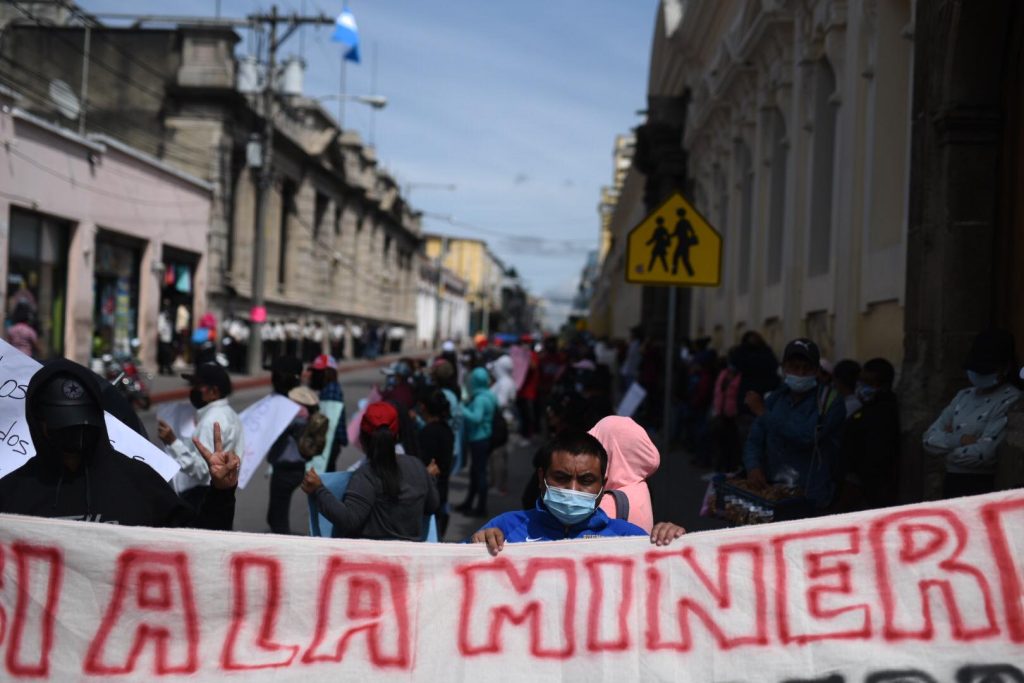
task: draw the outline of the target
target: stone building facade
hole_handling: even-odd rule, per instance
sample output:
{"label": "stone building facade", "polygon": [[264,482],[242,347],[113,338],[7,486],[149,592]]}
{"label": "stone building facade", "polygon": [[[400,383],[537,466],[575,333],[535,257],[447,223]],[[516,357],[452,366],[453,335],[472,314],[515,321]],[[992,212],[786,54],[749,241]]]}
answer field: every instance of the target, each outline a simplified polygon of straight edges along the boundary
{"label": "stone building facade", "polygon": [[205,258],[213,186],[105,135],[82,136],[38,118],[19,106],[26,100],[19,93],[0,87],[0,242],[0,297],[8,320],[22,302],[29,307],[31,320],[39,332],[38,359],[63,356],[84,364],[103,354],[132,355],[132,338],[151,340],[140,348],[146,366],[157,367],[157,323],[161,300],[171,297],[194,318],[203,314],[207,288]]}
{"label": "stone building facade", "polygon": [[626,262],[626,244],[628,233],[647,215],[644,198],[645,177],[633,162],[636,141],[634,136],[616,136],[613,154],[613,184],[602,189],[599,211],[601,223],[598,254],[599,270],[593,282],[593,289],[589,304],[588,328],[596,336],[628,340],[630,328],[639,324],[643,287],[625,282]]}
{"label": "stone building facade", "polygon": [[[379,167],[373,149],[364,145],[356,134],[341,130],[319,103],[299,96],[282,96],[278,98],[274,142],[274,181],[266,210],[266,298],[269,320],[297,320],[329,326],[400,328],[411,332],[415,324],[416,256],[421,241],[419,216],[404,200],[394,179]],[[235,46],[240,37],[232,30],[218,27],[116,28],[92,25],[90,31],[88,85],[85,94],[86,129],[115,137],[212,184],[214,188],[206,262],[209,308],[220,318],[247,318],[251,302],[254,222],[258,169],[251,167],[250,141],[262,122],[256,97],[239,92]],[[41,25],[23,18],[7,26],[0,52],[0,77],[27,95],[26,110],[54,121],[61,117],[44,85],[60,79],[78,93],[84,65],[85,28],[80,25]]]}
{"label": "stone building facade", "polygon": [[[684,324],[676,333],[711,336],[717,348],[726,349],[746,330],[760,330],[778,351],[789,337],[804,335],[817,340],[829,358],[885,356],[898,366],[904,438],[902,493],[907,501],[938,494],[943,464],[922,453],[920,436],[955,392],[968,385],[962,367],[973,336],[988,328],[1009,329],[1016,336],[1018,359],[1024,358],[1024,268],[1024,195],[1021,191],[1024,96],[1024,4],[1011,0],[803,0],[662,0],[658,9],[650,64],[647,121],[638,128],[635,161],[615,211],[627,215],[650,209],[673,190],[683,190],[724,237],[723,287],[709,290],[682,290],[678,310]],[[1024,485],[1024,411],[1019,407],[1011,415],[997,482],[1002,486]],[[647,289],[642,293],[642,310],[631,317],[664,335],[664,290]],[[621,273],[614,238],[605,265],[616,277]]]}
{"label": "stone building facade", "polygon": [[428,233],[424,239],[425,253],[428,259],[435,260],[439,258],[444,266],[467,283],[466,296],[470,308],[468,337],[480,333],[488,335],[499,329],[502,305],[502,289],[505,279],[505,266],[490,249],[485,241],[471,238],[450,237]]}
{"label": "stone building facade", "polygon": [[728,348],[747,330],[760,330],[773,346],[781,347],[787,339],[802,335],[816,339],[829,359],[885,356],[898,364],[902,357],[908,196],[910,165],[910,86],[914,69],[912,0],[815,1],[753,0],[742,2],[666,2],[659,14],[650,74],[651,95],[686,97],[682,143],[688,165],[688,194],[696,206],[724,237],[723,286],[712,290],[694,290],[688,309],[690,335],[712,337],[717,348]]}

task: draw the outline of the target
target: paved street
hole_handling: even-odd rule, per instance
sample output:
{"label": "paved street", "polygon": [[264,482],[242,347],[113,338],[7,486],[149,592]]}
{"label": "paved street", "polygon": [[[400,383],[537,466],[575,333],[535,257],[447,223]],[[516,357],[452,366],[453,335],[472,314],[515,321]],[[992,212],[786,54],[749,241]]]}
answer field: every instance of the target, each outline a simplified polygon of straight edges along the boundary
{"label": "paved street", "polygon": [[[692,531],[720,527],[720,522],[699,517],[698,512],[707,483],[700,478],[704,472],[689,464],[689,456],[682,452],[674,452],[663,458],[661,467],[650,482],[657,520],[675,521]],[[269,528],[265,520],[269,490],[268,468],[263,465],[244,490],[239,491],[235,521],[236,531],[267,532]],[[492,515],[518,508],[522,490],[531,472],[531,460],[534,448],[540,444],[539,440],[531,447],[512,445],[509,457],[509,489],[506,496],[492,488],[489,499],[489,510]],[[366,397],[374,384],[379,383],[382,377],[378,369],[365,369],[343,374],[341,378],[347,402],[353,411],[360,400]],[[453,513],[445,540],[458,541],[470,535],[485,520]],[[291,527],[295,534],[307,534],[308,516],[306,498],[298,489],[293,497],[291,509]],[[241,411],[267,394],[268,388],[258,388],[236,392],[232,397],[232,406]],[[466,494],[468,482],[468,467],[452,479],[449,497],[453,505],[460,503]],[[362,457],[357,447],[345,447],[339,459],[340,466],[347,467]],[[154,409],[142,414],[147,431],[155,441],[156,421]]]}
{"label": "paved street", "polygon": [[[236,531],[266,532],[269,528],[265,520],[269,490],[269,476],[264,465],[257,473],[246,488],[238,493],[235,521]],[[510,481],[509,494],[504,496],[493,490],[489,501],[489,510],[494,514],[517,508],[520,494],[529,473],[532,450],[515,448],[510,456]],[[373,385],[379,383],[382,377],[378,369],[365,369],[341,375],[341,379],[347,402],[353,411],[360,400],[368,395]],[[308,527],[307,499],[299,489],[293,497],[291,509],[291,527],[295,534],[306,534]],[[446,540],[461,540],[473,532],[483,520],[453,513]],[[268,388],[243,390],[233,394],[231,401],[236,410],[243,410],[267,394]],[[461,502],[467,490],[467,471],[463,471],[452,480],[449,499],[455,504]],[[357,447],[345,447],[339,459],[339,466],[348,467],[362,456]],[[150,436],[155,440],[156,428],[155,409],[142,414],[143,421]]]}

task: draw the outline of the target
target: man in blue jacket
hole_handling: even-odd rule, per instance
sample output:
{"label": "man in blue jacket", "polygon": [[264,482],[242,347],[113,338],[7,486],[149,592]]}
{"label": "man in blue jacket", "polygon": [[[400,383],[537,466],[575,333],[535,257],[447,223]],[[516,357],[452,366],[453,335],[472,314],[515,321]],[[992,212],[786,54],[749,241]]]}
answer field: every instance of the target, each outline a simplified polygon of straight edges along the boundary
{"label": "man in blue jacket", "polygon": [[[537,474],[542,494],[534,509],[508,512],[492,519],[471,537],[472,543],[486,543],[489,552],[495,556],[502,550],[505,542],[511,543],[606,537],[647,536],[646,531],[624,520],[610,519],[597,505],[603,492],[608,459],[607,453],[599,441],[591,435],[583,433],[560,437],[541,452]],[[666,545],[683,534],[684,529],[672,523],[662,522],[654,526],[650,538],[657,545]]]}
{"label": "man in blue jacket", "polygon": [[771,393],[765,401],[753,407],[759,416],[754,423],[744,449],[744,463],[751,483],[759,487],[772,483],[788,483],[802,489],[813,508],[820,511],[828,506],[834,494],[834,472],[838,461],[840,433],[845,417],[845,407],[835,391],[826,386],[819,387],[820,351],[815,343],[807,339],[796,339],[786,346],[783,357],[784,385]]}

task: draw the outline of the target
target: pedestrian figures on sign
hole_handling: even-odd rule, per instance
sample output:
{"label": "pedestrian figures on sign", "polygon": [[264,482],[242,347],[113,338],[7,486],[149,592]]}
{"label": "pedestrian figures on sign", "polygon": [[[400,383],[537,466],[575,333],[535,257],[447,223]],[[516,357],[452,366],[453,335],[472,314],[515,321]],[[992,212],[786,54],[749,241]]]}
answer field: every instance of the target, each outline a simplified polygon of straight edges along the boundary
{"label": "pedestrian figures on sign", "polygon": [[690,248],[699,244],[699,240],[693,227],[689,220],[685,217],[686,213],[685,209],[680,208],[676,212],[679,219],[676,224],[675,231],[672,236],[677,240],[676,248],[673,258],[672,274],[676,276],[680,260],[690,278],[694,276],[694,271],[690,261]]}
{"label": "pedestrian figures on sign", "polygon": [[660,215],[657,219],[657,226],[650,240],[645,243],[652,246],[651,257],[648,268],[648,272],[652,271],[656,261],[660,259],[663,270],[668,271],[668,265],[666,260],[668,248],[671,242],[672,238],[664,224],[664,219]]}
{"label": "pedestrian figures on sign", "polygon": [[690,248],[699,245],[699,239],[693,226],[686,216],[686,210],[681,208],[676,211],[678,218],[675,228],[671,234],[665,226],[665,219],[661,216],[656,217],[656,226],[652,236],[645,244],[651,246],[651,256],[647,272],[652,272],[656,262],[660,261],[662,269],[668,273],[669,269],[667,258],[670,245],[675,239],[676,243],[672,259],[671,275],[678,275],[680,261],[689,277],[693,277],[695,273],[690,260]]}

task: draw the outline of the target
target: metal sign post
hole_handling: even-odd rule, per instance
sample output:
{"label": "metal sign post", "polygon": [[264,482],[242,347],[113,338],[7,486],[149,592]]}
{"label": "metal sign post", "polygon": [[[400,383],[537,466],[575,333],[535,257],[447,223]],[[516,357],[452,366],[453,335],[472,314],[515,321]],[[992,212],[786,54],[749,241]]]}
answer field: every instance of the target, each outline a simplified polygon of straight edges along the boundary
{"label": "metal sign post", "polygon": [[635,284],[668,287],[668,302],[664,376],[665,380],[662,434],[662,448],[664,453],[669,448],[673,422],[672,395],[678,287],[720,287],[722,264],[722,237],[689,201],[680,192],[675,192],[630,231],[627,240],[626,281]]}
{"label": "metal sign post", "polygon": [[671,285],[668,289],[668,303],[665,360],[665,379],[662,432],[662,453],[667,453],[671,444],[672,428],[672,398],[673,376],[677,299],[678,288]]}

